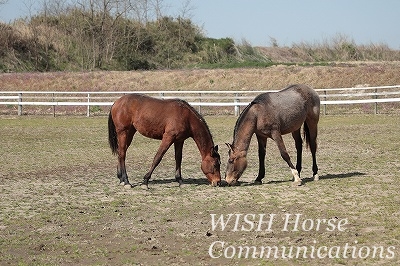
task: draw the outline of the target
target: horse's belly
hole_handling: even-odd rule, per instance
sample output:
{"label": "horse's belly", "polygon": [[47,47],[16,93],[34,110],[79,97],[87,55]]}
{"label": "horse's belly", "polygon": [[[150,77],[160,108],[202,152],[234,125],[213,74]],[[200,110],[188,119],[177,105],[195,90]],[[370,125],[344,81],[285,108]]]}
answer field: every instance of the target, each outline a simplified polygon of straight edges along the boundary
{"label": "horse's belly", "polygon": [[294,124],[293,124],[289,127],[285,127],[281,128],[281,134],[284,135],[292,132],[297,130],[301,127],[302,123],[296,123]]}
{"label": "horse's belly", "polygon": [[160,141],[163,137],[164,131],[164,126],[157,123],[150,121],[145,121],[141,121],[133,124],[133,125],[138,132],[142,135],[149,138],[156,139],[160,139]]}
{"label": "horse's belly", "polygon": [[163,134],[148,132],[141,133],[139,130],[139,133],[146,137],[150,138],[155,139],[161,140],[163,138]]}
{"label": "horse's belly", "polygon": [[300,128],[304,122],[306,117],[305,113],[296,113],[298,114],[294,114],[291,116],[286,117],[282,119],[281,120],[280,127],[281,133],[282,135],[290,133]]}
{"label": "horse's belly", "polygon": [[164,130],[160,130],[160,128],[155,128],[151,129],[147,128],[143,128],[139,127],[140,128],[135,127],[138,132],[142,135],[148,138],[157,139],[162,139],[164,134]]}

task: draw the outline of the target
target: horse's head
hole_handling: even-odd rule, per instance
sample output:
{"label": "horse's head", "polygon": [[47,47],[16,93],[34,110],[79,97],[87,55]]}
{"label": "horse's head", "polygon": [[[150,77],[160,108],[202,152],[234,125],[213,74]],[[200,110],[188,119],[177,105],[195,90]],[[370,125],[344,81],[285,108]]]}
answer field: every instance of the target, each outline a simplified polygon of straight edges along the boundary
{"label": "horse's head", "polygon": [[246,168],[247,166],[246,152],[242,151],[236,151],[232,145],[228,143],[226,143],[229,149],[228,156],[229,154],[226,171],[225,179],[228,185],[236,185],[238,182],[238,180]]}
{"label": "horse's head", "polygon": [[215,186],[220,185],[221,180],[220,167],[220,156],[218,152],[218,145],[216,146],[211,148],[211,150],[210,154],[204,157],[202,161],[201,168],[203,172],[206,176],[207,178],[210,182],[212,186]]}

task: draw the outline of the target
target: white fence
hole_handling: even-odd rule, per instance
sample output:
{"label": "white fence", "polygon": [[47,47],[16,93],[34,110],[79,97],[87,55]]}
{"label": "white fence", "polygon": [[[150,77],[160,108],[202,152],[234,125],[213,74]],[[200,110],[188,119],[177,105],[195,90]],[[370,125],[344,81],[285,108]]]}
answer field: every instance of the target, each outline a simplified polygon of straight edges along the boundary
{"label": "white fence", "polygon": [[[266,91],[258,91],[141,91],[105,92],[82,92],[34,91],[0,91],[0,105],[13,106],[18,106],[18,115],[22,115],[23,106],[53,106],[53,115],[55,115],[57,106],[85,106],[87,111],[86,115],[90,117],[91,107],[96,106],[111,106],[115,100],[125,94],[132,93],[140,93],[164,99],[169,98],[180,98],[186,100],[192,105],[198,107],[201,113],[201,107],[233,107],[236,117],[240,112],[240,106],[246,106],[257,95]],[[400,102],[400,85],[394,86],[365,87],[349,88],[316,89],[321,98],[322,112],[326,114],[327,105],[369,104],[375,104],[374,113],[378,113],[378,103],[391,103]]]}

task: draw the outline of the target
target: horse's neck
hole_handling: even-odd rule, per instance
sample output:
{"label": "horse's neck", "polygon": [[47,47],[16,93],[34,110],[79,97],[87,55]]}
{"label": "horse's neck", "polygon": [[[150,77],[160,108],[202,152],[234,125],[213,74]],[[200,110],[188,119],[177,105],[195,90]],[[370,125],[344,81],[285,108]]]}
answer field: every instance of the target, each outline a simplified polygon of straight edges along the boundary
{"label": "horse's neck", "polygon": [[247,153],[250,143],[253,134],[254,134],[255,130],[255,126],[254,122],[249,119],[245,119],[239,123],[235,131],[234,135],[233,146],[236,151],[239,151]]}
{"label": "horse's neck", "polygon": [[203,158],[211,153],[211,149],[214,145],[211,134],[208,129],[206,125],[205,126],[203,122],[200,122],[197,118],[196,120],[199,124],[197,125],[195,130],[192,130],[193,139],[195,142],[199,150],[202,157]]}

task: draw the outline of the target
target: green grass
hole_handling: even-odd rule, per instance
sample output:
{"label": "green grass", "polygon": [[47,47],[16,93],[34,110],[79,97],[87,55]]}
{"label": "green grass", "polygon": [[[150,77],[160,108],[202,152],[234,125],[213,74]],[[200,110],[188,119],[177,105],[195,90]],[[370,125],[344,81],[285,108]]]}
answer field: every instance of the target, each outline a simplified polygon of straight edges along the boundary
{"label": "green grass", "polygon": [[[107,121],[105,117],[88,118],[66,117],[8,117],[0,119],[0,146],[0,264],[25,265],[118,265],[122,264],[169,265],[193,264],[198,265],[230,264],[237,265],[305,265],[335,264],[397,265],[400,261],[400,230],[398,226],[400,197],[397,184],[400,167],[399,116],[367,115],[353,116],[322,116],[320,121],[317,156],[321,179],[319,182],[307,182],[302,187],[291,187],[290,171],[280,156],[276,146],[270,139],[267,145],[267,172],[263,186],[252,186],[258,167],[256,140],[252,140],[248,156],[249,166],[241,178],[242,187],[210,187],[200,169],[200,156],[193,139],[185,142],[182,171],[185,184],[180,189],[174,179],[173,148],[168,152],[154,173],[148,190],[139,185],[129,190],[119,186],[116,176],[116,157],[112,155],[107,142]],[[213,241],[224,241],[232,245],[312,245],[314,240],[320,245],[331,246],[358,243],[358,247],[378,245],[395,247],[396,255],[394,259],[276,259],[210,259],[208,249]],[[210,213],[223,214],[236,213],[277,214],[274,232],[211,231]],[[137,135],[128,151],[127,165],[129,178],[134,184],[138,184],[149,167],[160,142]],[[348,219],[349,224],[344,232],[312,231],[282,232],[283,217],[286,213],[293,214],[300,213],[305,218]],[[223,175],[227,158],[227,149],[223,143],[232,141],[232,133],[236,118],[232,116],[207,116],[206,120],[213,134],[215,143],[220,145]],[[302,178],[311,177],[311,156],[308,150],[304,152]],[[293,140],[288,135],[283,138],[293,161],[296,160]]]}

